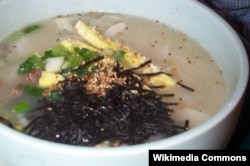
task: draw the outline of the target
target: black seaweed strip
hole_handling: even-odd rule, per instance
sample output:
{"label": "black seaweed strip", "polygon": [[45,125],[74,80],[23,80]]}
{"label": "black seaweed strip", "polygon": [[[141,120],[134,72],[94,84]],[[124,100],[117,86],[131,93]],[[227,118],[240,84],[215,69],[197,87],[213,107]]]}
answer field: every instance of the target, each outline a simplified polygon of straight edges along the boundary
{"label": "black seaweed strip", "polygon": [[188,120],[186,120],[185,123],[184,127],[186,131],[187,130],[189,129],[189,125],[190,121]]}
{"label": "black seaweed strip", "polygon": [[166,75],[171,76],[173,75],[162,71],[158,71],[160,72],[151,73],[147,73],[137,74],[140,76],[153,76],[161,74],[165,74]]}
{"label": "black seaweed strip", "polygon": [[136,67],[127,69],[122,71],[123,72],[129,71],[133,71],[141,68],[153,62],[150,60],[149,60]]}
{"label": "black seaweed strip", "polygon": [[150,88],[154,89],[158,89],[159,88],[160,89],[166,87],[162,85],[158,85],[160,86],[147,86]]}
{"label": "black seaweed strip", "polygon": [[196,90],[183,84],[179,82],[177,82],[177,84],[186,89],[193,92]]}
{"label": "black seaweed strip", "polygon": [[161,96],[166,97],[174,97],[176,95],[174,94],[160,94]]}
{"label": "black seaweed strip", "polygon": [[105,57],[103,56],[99,56],[97,57],[92,59],[88,61],[84,64],[71,69],[65,69],[61,71],[61,73],[65,73],[72,72],[82,69],[93,63],[97,62],[103,59]]}
{"label": "black seaweed strip", "polygon": [[172,106],[180,104],[176,102],[169,103],[171,102],[163,102],[168,106]]}
{"label": "black seaweed strip", "polygon": [[[116,142],[128,144],[144,143],[150,136],[158,133],[166,137],[174,135],[184,131],[184,127],[175,125],[169,114],[174,111],[166,106],[176,105],[179,103],[167,103],[160,101],[164,95],[160,95],[151,90],[144,89],[141,80],[135,76],[131,69],[125,72],[118,63],[113,67],[119,77],[126,77],[126,85],[114,84],[112,89],[107,90],[107,97],[99,97],[95,94],[87,94],[86,88],[85,90],[83,86],[87,81],[85,80],[74,78],[67,79],[59,83],[63,90],[62,93],[62,99],[59,103],[50,105],[49,101],[43,100],[45,105],[49,104],[53,111],[40,110],[45,114],[34,119],[24,128],[24,132],[32,136],[56,142],[67,144],[87,146],[93,146],[105,140],[112,142]],[[134,93],[130,90],[135,90],[138,92]]]}

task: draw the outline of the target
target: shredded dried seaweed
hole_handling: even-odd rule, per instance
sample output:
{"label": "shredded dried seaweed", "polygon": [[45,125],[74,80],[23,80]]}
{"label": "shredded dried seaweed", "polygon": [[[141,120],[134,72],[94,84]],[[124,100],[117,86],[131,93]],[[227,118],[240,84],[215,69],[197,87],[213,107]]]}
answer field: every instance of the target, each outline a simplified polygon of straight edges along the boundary
{"label": "shredded dried seaweed", "polygon": [[170,115],[173,111],[169,106],[179,104],[177,103],[168,103],[161,101],[165,97],[171,97],[175,94],[158,94],[151,89],[144,88],[142,81],[138,75],[133,72],[133,69],[129,70],[124,70],[117,62],[113,69],[118,78],[125,78],[125,84],[113,83],[111,88],[106,88],[106,96],[100,96],[95,93],[89,93],[85,86],[89,80],[73,76],[62,81],[58,85],[60,88],[60,100],[56,102],[52,102],[46,98],[40,101],[42,106],[36,109],[35,112],[39,112],[39,116],[33,117],[30,123],[24,128],[24,132],[32,136],[51,141],[66,144],[88,146],[94,146],[108,140],[111,145],[116,146],[122,144],[132,145],[146,142],[151,136],[156,135],[163,137],[168,137],[185,131],[188,127],[188,122],[183,126],[176,126]]}
{"label": "shredded dried seaweed", "polygon": [[185,89],[190,90],[188,91],[194,92],[196,90],[188,86],[183,84],[184,83],[178,82],[177,83],[178,85]]}

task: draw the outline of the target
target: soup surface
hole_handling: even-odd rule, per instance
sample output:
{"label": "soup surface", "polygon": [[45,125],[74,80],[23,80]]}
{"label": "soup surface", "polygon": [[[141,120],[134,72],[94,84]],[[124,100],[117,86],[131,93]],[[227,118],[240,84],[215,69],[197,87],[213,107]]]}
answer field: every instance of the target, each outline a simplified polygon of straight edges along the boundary
{"label": "soup surface", "polygon": [[21,75],[17,72],[21,64],[30,56],[36,54],[43,55],[45,51],[60,43],[64,40],[71,38],[84,41],[81,36],[77,33],[74,27],[77,21],[81,20],[91,27],[95,27],[102,35],[130,48],[134,51],[146,57],[151,60],[154,68],[158,68],[165,73],[169,73],[170,77],[178,83],[174,86],[170,88],[151,88],[159,94],[174,94],[169,97],[164,97],[162,101],[173,104],[168,105],[168,108],[175,111],[169,116],[174,120],[174,124],[180,126],[184,125],[185,120],[189,120],[189,128],[193,128],[206,120],[218,111],[226,101],[228,96],[226,84],[224,80],[222,72],[208,52],[199,46],[199,44],[181,32],[174,29],[155,20],[149,20],[132,16],[126,15],[103,13],[83,13],[64,16],[59,16],[29,25],[15,32],[0,42],[0,116],[10,121],[17,130],[22,130],[36,114],[40,116],[40,112],[21,112],[15,111],[14,106],[18,103],[28,102],[32,108],[36,108],[40,105],[37,101],[42,97],[36,97],[23,93],[22,88],[27,84],[34,86],[38,85],[38,80],[39,74],[30,73],[25,75]]}

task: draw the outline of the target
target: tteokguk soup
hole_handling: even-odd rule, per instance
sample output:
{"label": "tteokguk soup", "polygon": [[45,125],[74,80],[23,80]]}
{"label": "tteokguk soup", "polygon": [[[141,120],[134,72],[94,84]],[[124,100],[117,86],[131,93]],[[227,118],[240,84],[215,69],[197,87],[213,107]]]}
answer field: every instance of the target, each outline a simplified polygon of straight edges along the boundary
{"label": "tteokguk soup", "polygon": [[0,42],[0,122],[20,132],[42,139],[65,144],[89,146],[114,146],[138,144],[168,137],[184,132],[198,125],[208,119],[220,109],[227,99],[228,95],[222,72],[213,59],[199,44],[184,34],[156,20],[150,20],[127,15],[91,12],[64,16],[59,16],[28,25],[12,33]]}

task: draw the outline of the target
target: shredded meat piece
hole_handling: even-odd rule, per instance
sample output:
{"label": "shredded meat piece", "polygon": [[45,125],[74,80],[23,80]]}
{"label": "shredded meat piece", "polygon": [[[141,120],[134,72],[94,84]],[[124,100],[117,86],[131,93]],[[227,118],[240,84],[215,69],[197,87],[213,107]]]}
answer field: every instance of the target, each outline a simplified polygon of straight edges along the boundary
{"label": "shredded meat piece", "polygon": [[11,96],[19,97],[17,96],[20,96],[22,93],[22,84],[18,84],[11,90],[11,94],[10,92]]}
{"label": "shredded meat piece", "polygon": [[29,82],[37,82],[37,81],[41,75],[41,69],[37,69],[35,70],[34,70],[25,75],[26,80]]}

